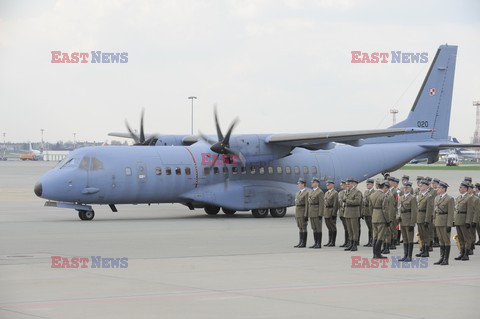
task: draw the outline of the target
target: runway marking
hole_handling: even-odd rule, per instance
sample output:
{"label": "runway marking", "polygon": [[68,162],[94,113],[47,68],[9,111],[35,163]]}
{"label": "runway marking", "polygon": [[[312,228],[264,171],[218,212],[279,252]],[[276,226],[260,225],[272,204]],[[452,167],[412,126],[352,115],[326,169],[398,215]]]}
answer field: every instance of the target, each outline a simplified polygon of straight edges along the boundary
{"label": "runway marking", "polygon": [[[480,277],[473,278],[456,278],[442,279],[420,280],[408,280],[350,284],[344,284],[320,286],[303,286],[264,288],[221,290],[202,291],[194,292],[189,291],[144,295],[106,297],[49,301],[5,304],[7,305],[0,305],[1,310],[15,309],[56,308],[63,305],[84,304],[109,303],[130,301],[132,302],[139,301],[143,302],[147,300],[158,301],[158,299],[171,298],[180,298],[199,297],[203,298],[217,296],[221,299],[237,294],[246,297],[265,297],[254,294],[269,292],[274,293],[315,291],[348,288],[346,289],[359,288],[374,287],[393,286],[423,283],[432,284],[457,282],[472,281],[480,281]],[[192,288],[192,289],[202,290],[202,288]],[[296,300],[287,300],[293,302]]]}

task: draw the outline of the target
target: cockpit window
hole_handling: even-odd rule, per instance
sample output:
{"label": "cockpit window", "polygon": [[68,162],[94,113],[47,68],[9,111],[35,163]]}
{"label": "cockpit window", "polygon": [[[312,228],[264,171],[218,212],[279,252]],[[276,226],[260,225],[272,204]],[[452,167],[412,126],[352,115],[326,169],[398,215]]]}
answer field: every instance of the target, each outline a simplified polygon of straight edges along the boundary
{"label": "cockpit window", "polygon": [[99,170],[105,169],[104,168],[103,163],[101,161],[94,157],[92,157],[91,162],[91,167],[90,165],[92,171]]}
{"label": "cockpit window", "polygon": [[90,161],[90,157],[86,156],[81,160],[79,167],[80,169],[84,170],[88,170],[89,168]]}
{"label": "cockpit window", "polygon": [[74,168],[78,167],[80,160],[79,158],[67,158],[58,164],[59,169],[69,168],[76,167]]}

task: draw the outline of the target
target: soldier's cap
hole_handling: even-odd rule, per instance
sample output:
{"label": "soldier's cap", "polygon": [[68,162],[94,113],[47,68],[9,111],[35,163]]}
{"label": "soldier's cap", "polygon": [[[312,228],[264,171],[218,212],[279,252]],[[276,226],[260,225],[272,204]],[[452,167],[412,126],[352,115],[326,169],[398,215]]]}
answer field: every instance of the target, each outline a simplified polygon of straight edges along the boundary
{"label": "soldier's cap", "polygon": [[477,189],[480,189],[480,183],[476,183],[475,186]]}
{"label": "soldier's cap", "polygon": [[385,181],[382,179],[376,179],[376,184],[381,185],[383,185]]}
{"label": "soldier's cap", "polygon": [[435,183],[440,183],[440,180],[437,178],[433,178],[432,182]]}
{"label": "soldier's cap", "polygon": [[411,182],[407,182],[403,185],[406,187],[412,187],[412,183]]}
{"label": "soldier's cap", "polygon": [[342,179],[340,182],[340,184],[345,184],[346,182],[346,181]]}
{"label": "soldier's cap", "polygon": [[399,183],[399,179],[395,177],[391,176],[386,180],[397,183]]}
{"label": "soldier's cap", "polygon": [[429,181],[425,179],[424,179],[420,181],[420,185],[421,184],[428,186],[430,185],[430,181]]}
{"label": "soldier's cap", "polygon": [[423,178],[429,182],[433,181],[432,180],[432,178],[427,176],[428,177]]}
{"label": "soldier's cap", "polygon": [[367,179],[366,182],[368,184],[373,184],[374,182],[374,180],[372,179]]}
{"label": "soldier's cap", "polygon": [[332,180],[327,180],[326,183],[329,184],[334,184],[336,183]]}
{"label": "soldier's cap", "polygon": [[416,180],[417,182],[422,180],[425,178],[422,176],[417,176]]}
{"label": "soldier's cap", "polygon": [[440,186],[446,189],[447,188],[450,186],[445,182],[441,181],[438,182],[439,186]]}
{"label": "soldier's cap", "polygon": [[312,182],[316,182],[320,183],[320,179],[317,177],[313,177],[312,180]]}
{"label": "soldier's cap", "polygon": [[407,175],[403,175],[402,178],[402,180],[407,180],[407,181],[411,178]]}
{"label": "soldier's cap", "polygon": [[358,180],[354,178],[349,178],[345,181],[348,183],[357,183],[358,185]]}
{"label": "soldier's cap", "polygon": [[297,184],[301,183],[306,184],[306,182],[303,178],[299,178]]}
{"label": "soldier's cap", "polygon": [[464,181],[467,181],[471,183],[472,181],[472,177],[466,177],[465,176]]}
{"label": "soldier's cap", "polygon": [[461,188],[462,187],[464,187],[468,188],[470,184],[468,182],[464,181],[460,183]]}
{"label": "soldier's cap", "polygon": [[388,180],[384,180],[382,184],[379,185],[382,187],[389,187],[389,183]]}
{"label": "soldier's cap", "polygon": [[469,188],[473,189],[474,187],[473,183],[469,183]]}

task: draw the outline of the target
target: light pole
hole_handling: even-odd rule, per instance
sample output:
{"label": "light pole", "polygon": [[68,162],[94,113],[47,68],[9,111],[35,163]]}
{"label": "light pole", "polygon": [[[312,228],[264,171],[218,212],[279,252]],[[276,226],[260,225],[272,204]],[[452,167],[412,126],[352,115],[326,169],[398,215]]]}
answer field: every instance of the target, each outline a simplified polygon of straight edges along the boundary
{"label": "light pole", "polygon": [[197,98],[196,96],[191,96],[187,98],[190,99],[191,99],[191,135],[193,135],[193,123],[194,119],[193,110],[193,105],[194,99],[198,99]]}
{"label": "light pole", "polygon": [[73,136],[74,136],[73,145],[73,149],[75,149],[76,145],[76,134],[74,131]]}
{"label": "light pole", "polygon": [[44,129],[40,129],[41,131],[41,151],[43,154],[44,144]]}
{"label": "light pole", "polygon": [[5,136],[6,138],[6,134],[7,133],[3,132],[4,146],[3,155],[3,159],[6,160],[6,140]]}

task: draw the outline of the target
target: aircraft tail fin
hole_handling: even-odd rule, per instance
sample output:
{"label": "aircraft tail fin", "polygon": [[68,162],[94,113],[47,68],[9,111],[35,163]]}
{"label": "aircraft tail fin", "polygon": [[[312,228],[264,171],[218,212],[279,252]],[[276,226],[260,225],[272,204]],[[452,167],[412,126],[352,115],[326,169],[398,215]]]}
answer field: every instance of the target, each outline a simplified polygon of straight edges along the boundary
{"label": "aircraft tail fin", "polygon": [[417,140],[426,139],[443,140],[448,139],[448,135],[450,119],[455,68],[457,50],[457,46],[447,45],[441,45],[438,50],[434,58],[413,105],[407,118],[403,121],[391,126],[395,128],[412,127],[416,127],[432,129],[432,132],[409,136],[409,140]]}

